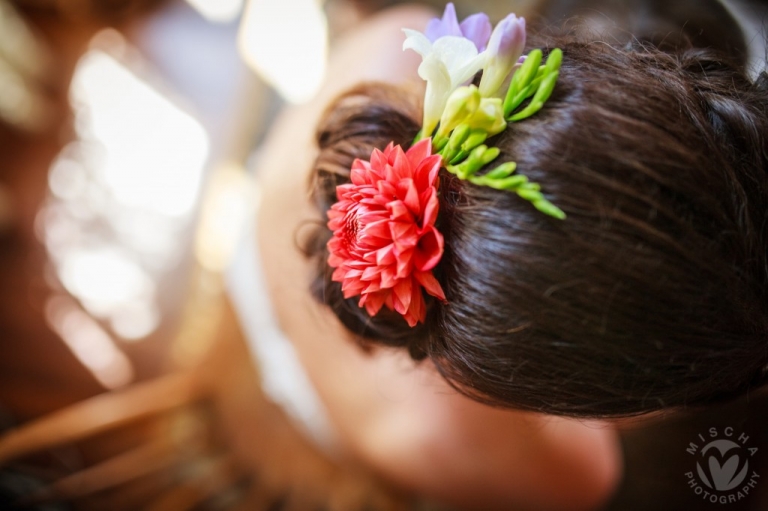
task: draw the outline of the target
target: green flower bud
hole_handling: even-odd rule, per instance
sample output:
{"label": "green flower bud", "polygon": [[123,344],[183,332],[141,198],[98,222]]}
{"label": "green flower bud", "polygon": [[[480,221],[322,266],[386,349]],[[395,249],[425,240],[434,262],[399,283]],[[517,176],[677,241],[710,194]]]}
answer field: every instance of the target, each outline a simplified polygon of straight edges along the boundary
{"label": "green flower bud", "polygon": [[504,117],[503,106],[503,101],[499,98],[483,98],[474,112],[465,122],[474,130],[483,130],[490,136],[500,133],[507,127],[507,123]]}
{"label": "green flower bud", "polygon": [[438,130],[436,135],[445,137],[460,124],[477,110],[481,102],[481,98],[478,88],[474,85],[458,87],[449,97],[441,118]]}

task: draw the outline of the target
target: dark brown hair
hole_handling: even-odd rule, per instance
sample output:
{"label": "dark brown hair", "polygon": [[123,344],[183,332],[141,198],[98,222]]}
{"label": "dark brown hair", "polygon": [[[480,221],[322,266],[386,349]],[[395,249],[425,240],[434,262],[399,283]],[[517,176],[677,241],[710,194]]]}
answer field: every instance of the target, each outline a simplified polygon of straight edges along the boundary
{"label": "dark brown hair", "polygon": [[[768,362],[768,142],[768,78],[751,82],[739,67],[709,50],[690,49],[668,54],[641,44],[619,49],[604,43],[563,40],[543,42],[546,47],[560,46],[564,53],[561,75],[552,98],[538,115],[513,125],[489,142],[503,150],[498,161],[516,161],[519,171],[540,184],[547,197],[569,216],[564,222],[545,216],[514,194],[466,183],[442,171],[439,228],[445,237],[447,249],[435,273],[446,293],[448,304],[430,301],[426,323],[411,329],[397,314],[384,312],[372,318],[357,306],[357,298],[345,300],[326,263],[329,230],[321,228],[307,250],[319,263],[313,291],[359,339],[407,348],[415,359],[429,357],[449,382],[471,397],[491,404],[576,416],[617,416],[676,406],[698,404],[738,395],[762,382]],[[335,186],[347,181],[351,162],[392,141],[407,146],[419,128],[420,112],[417,94],[381,84],[366,84],[344,95],[329,109],[316,134],[320,149],[312,184],[318,207],[325,212],[335,200]]]}

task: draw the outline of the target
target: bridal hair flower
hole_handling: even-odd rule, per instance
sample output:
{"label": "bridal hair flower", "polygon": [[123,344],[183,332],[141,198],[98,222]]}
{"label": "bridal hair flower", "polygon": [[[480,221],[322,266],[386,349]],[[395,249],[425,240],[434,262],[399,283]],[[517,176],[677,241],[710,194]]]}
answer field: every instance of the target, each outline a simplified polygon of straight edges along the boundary
{"label": "bridal hair flower", "polygon": [[425,139],[413,145],[407,152],[391,143],[382,151],[375,149],[369,161],[355,160],[351,170],[351,183],[337,186],[337,201],[328,212],[329,228],[334,232],[329,244],[329,265],[335,268],[332,279],[342,283],[342,290],[345,298],[360,296],[359,304],[373,317],[384,306],[401,314],[411,327],[425,320],[426,310],[422,289],[441,300],[445,300],[443,290],[431,271],[439,261],[443,252],[443,235],[434,227],[438,210],[437,188],[441,157],[432,153],[431,139]]}
{"label": "bridal hair flower", "polygon": [[[510,14],[493,28],[485,14],[476,14],[458,22],[453,4],[449,3],[441,19],[432,19],[424,33],[407,29],[403,50],[415,50],[423,58],[417,73],[427,82],[422,125],[412,147],[406,151],[392,142],[382,151],[375,148],[369,161],[355,159],[351,171],[351,182],[337,187],[337,201],[328,212],[328,227],[334,233],[328,244],[330,266],[334,268],[332,279],[341,283],[344,298],[360,297],[358,303],[373,317],[384,307],[400,313],[411,327],[426,319],[424,292],[445,302],[444,292],[432,272],[442,257],[444,246],[443,236],[435,227],[438,211],[438,171],[442,167],[452,174],[475,185],[513,192],[543,213],[564,220],[565,214],[545,198],[539,185],[518,173],[514,162],[505,162],[489,170],[483,170],[499,156],[501,150],[484,144],[486,139],[505,130],[509,123],[522,121],[537,113],[552,94],[559,74],[563,54],[558,48],[550,51],[545,62],[541,50],[536,49],[523,56],[526,39],[525,19]],[[470,84],[475,75],[482,71],[479,86]]]}

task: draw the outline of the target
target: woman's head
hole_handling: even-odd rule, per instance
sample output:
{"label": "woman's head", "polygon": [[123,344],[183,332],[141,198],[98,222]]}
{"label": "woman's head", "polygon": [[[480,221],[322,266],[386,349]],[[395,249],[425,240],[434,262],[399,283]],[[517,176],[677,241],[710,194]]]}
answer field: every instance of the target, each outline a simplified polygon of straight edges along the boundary
{"label": "woman's head", "polygon": [[[384,310],[372,318],[357,305],[357,298],[343,299],[339,283],[331,282],[325,245],[331,233],[323,227],[308,250],[319,261],[313,291],[355,336],[366,341],[407,348],[414,358],[429,358],[455,387],[477,399],[501,405],[569,415],[600,416],[638,413],[664,407],[705,402],[742,393],[763,377],[768,358],[768,142],[768,83],[752,84],[740,71],[707,51],[690,49],[674,55],[641,46],[622,50],[600,43],[556,41],[565,53],[560,78],[552,98],[536,116],[511,126],[491,142],[503,151],[498,161],[514,161],[531,180],[541,184],[549,199],[569,215],[564,222],[542,214],[514,194],[472,185],[441,170],[438,227],[445,237],[445,253],[434,273],[446,293],[447,304],[428,300],[427,322],[411,329],[399,315]],[[353,158],[369,158],[372,148],[384,148],[390,141],[407,146],[419,128],[421,113],[416,92],[371,83],[350,92],[333,104],[318,129],[319,154],[313,180],[313,193],[323,213],[336,201],[335,186],[347,181]]]}

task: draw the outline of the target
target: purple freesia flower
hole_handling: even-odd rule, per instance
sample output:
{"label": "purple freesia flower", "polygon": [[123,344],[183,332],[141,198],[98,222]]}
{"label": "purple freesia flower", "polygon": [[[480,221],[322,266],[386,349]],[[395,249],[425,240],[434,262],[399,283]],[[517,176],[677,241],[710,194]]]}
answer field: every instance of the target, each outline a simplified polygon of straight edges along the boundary
{"label": "purple freesia flower", "polygon": [[514,14],[509,14],[495,27],[488,43],[488,60],[484,68],[480,86],[480,92],[483,97],[491,97],[496,93],[513,68],[519,61],[523,53],[526,41],[526,25],[524,17],[519,18]]}
{"label": "purple freesia flower", "polygon": [[460,27],[464,36],[474,42],[479,51],[485,50],[487,44],[490,36],[492,27],[487,15],[483,13],[478,13],[470,16],[461,22]]}
{"label": "purple freesia flower", "polygon": [[513,13],[507,16],[498,24],[491,37],[490,46],[489,50],[492,54],[501,55],[516,55],[515,59],[519,58],[523,50],[526,39],[526,26],[525,19],[521,17],[519,18]]}
{"label": "purple freesia flower", "polygon": [[425,33],[426,37],[433,42],[442,37],[448,36],[465,37],[474,43],[479,52],[485,50],[491,34],[492,26],[487,15],[483,13],[474,14],[466,18],[459,24],[453,3],[447,3],[442,19],[438,18],[432,19],[428,24]]}

